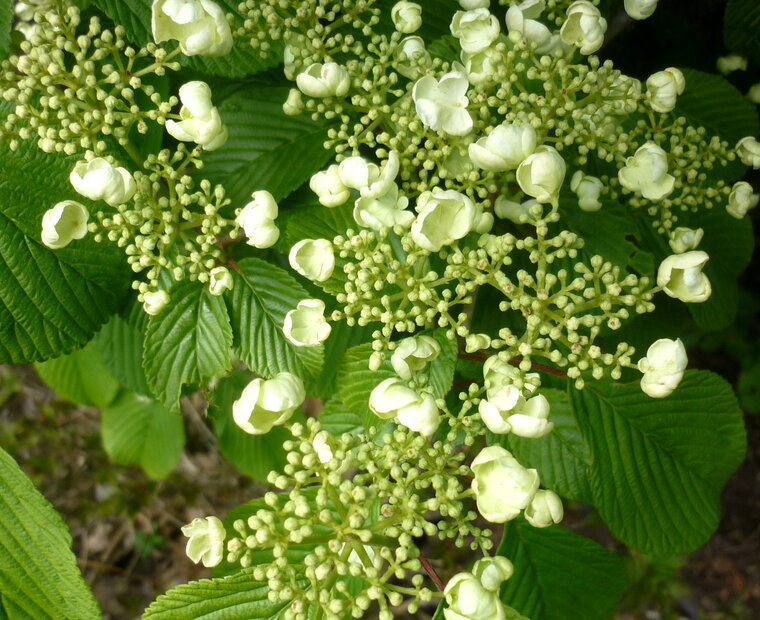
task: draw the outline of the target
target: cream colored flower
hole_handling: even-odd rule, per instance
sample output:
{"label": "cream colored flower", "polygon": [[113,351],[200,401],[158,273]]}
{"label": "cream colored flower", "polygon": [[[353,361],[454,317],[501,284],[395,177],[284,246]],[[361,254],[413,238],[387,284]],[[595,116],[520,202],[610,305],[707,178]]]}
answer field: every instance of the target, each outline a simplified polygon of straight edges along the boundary
{"label": "cream colored flower", "polygon": [[675,178],[668,173],[667,155],[663,149],[653,142],[648,142],[637,149],[633,156],[627,158],[625,166],[618,171],[618,178],[622,186],[631,191],[637,192],[649,200],[659,200],[670,194],[674,188]]}
{"label": "cream colored flower", "polygon": [[221,56],[226,54],[232,49],[233,39],[230,27],[223,10],[212,0],[154,0],[152,5],[151,28],[154,41],[158,43],[173,39],[179,41],[180,50],[186,55]]}
{"label": "cream colored flower", "polygon": [[319,299],[307,299],[299,302],[296,309],[290,311],[286,314],[283,325],[283,333],[288,340],[298,346],[315,346],[326,340],[331,331],[331,327],[324,317],[325,303]]}
{"label": "cream colored flower", "polygon": [[186,555],[195,563],[202,562],[205,567],[214,567],[221,563],[224,556],[224,543],[226,535],[226,531],[221,521],[215,516],[197,518],[181,528],[182,533],[189,538],[186,548]]}
{"label": "cream colored flower", "polygon": [[302,380],[297,376],[287,372],[281,372],[271,379],[255,378],[245,387],[240,396],[233,404],[232,409],[233,419],[237,425],[248,434],[257,435],[268,433],[274,426],[280,425],[287,421],[298,407],[303,403],[306,394]]}
{"label": "cream colored flower", "polygon": [[699,303],[709,299],[711,292],[711,285],[709,279],[701,270],[709,259],[708,254],[702,251],[691,251],[670,256],[660,264],[657,275],[657,283],[667,295],[689,303]]}
{"label": "cream colored flower", "polygon": [[476,499],[478,510],[486,520],[496,523],[503,523],[515,518],[532,500],[539,486],[539,478],[536,469],[526,469],[505,449],[499,446],[490,446],[481,450],[470,465],[474,475],[472,486]]}
{"label": "cream colored flower", "polygon": [[664,338],[656,341],[648,348],[646,356],[638,361],[638,368],[643,374],[640,385],[643,392],[654,398],[663,398],[671,394],[681,381],[687,366],[688,360],[685,348],[680,339],[673,340]]}
{"label": "cream colored flower", "polygon": [[417,113],[422,123],[435,131],[440,131],[457,136],[465,135],[472,129],[473,121],[467,109],[469,102],[467,97],[468,81],[463,67],[455,63],[454,71],[444,74],[438,81],[434,76],[427,75],[419,79],[413,87],[412,95]]}
{"label": "cream colored flower", "polygon": [[72,171],[69,178],[72,185],[78,193],[94,201],[102,200],[114,207],[130,200],[136,191],[136,184],[131,174],[124,167],[116,167],[105,159],[99,157],[88,161],[79,162]]}
{"label": "cream colored flower", "polygon": [[89,214],[86,208],[78,202],[70,200],[66,200],[58,203],[52,208],[46,211],[41,221],[41,240],[44,245],[52,249],[60,249],[66,246],[73,240],[83,238],[87,232],[87,222]]}
{"label": "cream colored flower", "polygon": [[223,124],[217,108],[212,105],[210,87],[203,81],[192,81],[182,85],[179,90],[179,96],[182,106],[179,113],[181,120],[177,121],[173,119],[167,120],[165,126],[168,133],[178,140],[183,141],[194,142],[208,151],[217,149],[224,145],[228,137],[227,129]]}

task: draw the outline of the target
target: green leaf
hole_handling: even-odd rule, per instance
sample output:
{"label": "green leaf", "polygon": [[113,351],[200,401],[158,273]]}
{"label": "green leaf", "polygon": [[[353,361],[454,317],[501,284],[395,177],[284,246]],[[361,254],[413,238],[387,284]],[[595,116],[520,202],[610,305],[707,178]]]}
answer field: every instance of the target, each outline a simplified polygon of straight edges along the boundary
{"label": "green leaf", "polygon": [[102,411],[102,433],[104,448],[114,463],[125,465],[139,465],[152,479],[162,479],[169,475],[179,461],[185,441],[183,421],[179,413],[168,410],[160,404],[147,397],[124,390],[114,404]]}
{"label": "green leaf", "polygon": [[11,36],[14,14],[14,3],[10,0],[5,0],[0,3],[0,59],[4,59],[9,56],[11,47]]}
{"label": "green leaf", "polygon": [[239,469],[246,474],[260,481],[265,481],[270,471],[282,469],[286,462],[285,453],[282,447],[283,442],[292,437],[283,427],[276,427],[264,435],[252,435],[245,432],[236,425],[232,417],[232,404],[239,398],[242,391],[253,378],[252,372],[234,370],[230,376],[220,381],[210,400],[209,414],[223,454]]}
{"label": "green leaf", "polygon": [[446,337],[445,330],[437,330],[431,333],[429,332],[422,332],[434,337],[441,347],[441,351],[437,358],[427,366],[426,370],[429,377],[429,384],[432,389],[433,395],[437,398],[445,398],[451,388],[453,382],[454,374],[457,362],[458,346],[456,339],[450,339]]}
{"label": "green leaf", "polygon": [[624,565],[618,557],[597,543],[559,526],[537,529],[521,520],[511,522],[506,526],[503,539],[497,553],[510,559],[514,565],[514,575],[502,586],[501,597],[504,602],[532,620],[602,620],[607,619],[627,587]]}
{"label": "green leaf", "polygon": [[345,433],[350,433],[357,434],[364,431],[364,425],[361,417],[345,407],[339,398],[335,397],[327,401],[318,418],[321,428],[334,436],[338,437]]}
{"label": "green leaf", "polygon": [[756,35],[760,29],[760,5],[754,0],[729,0],[726,9],[724,19],[724,37],[726,45],[731,51],[749,56],[753,59],[756,64],[760,64],[760,41]]}
{"label": "green leaf", "polygon": [[181,585],[158,597],[146,610],[142,616],[143,620],[259,620],[280,618],[280,612],[289,605],[289,601],[272,603],[268,598],[268,585],[264,582],[253,581],[252,568],[227,577],[208,580],[200,580]]}
{"label": "green leaf", "polygon": [[150,388],[167,409],[173,410],[177,408],[182,385],[199,382],[203,377],[209,377],[225,373],[230,367],[230,350],[232,343],[232,331],[224,302],[219,296],[212,295],[204,286],[197,282],[182,282],[170,291],[171,302],[160,314],[150,317],[145,338],[145,346],[143,364]]}
{"label": "green leaf", "polygon": [[21,620],[96,620],[103,617],[94,598],[83,579],[71,549],[72,540],[66,525],[50,503],[37,491],[12,458],[0,448],[0,562],[0,591],[2,595],[2,604],[8,617]]}
{"label": "green leaf", "polygon": [[760,414],[760,363],[756,363],[748,368],[743,368],[739,376],[737,386],[737,394],[740,400],[742,406],[748,413],[755,414]]}
{"label": "green leaf", "polygon": [[299,301],[309,297],[305,290],[285,271],[260,259],[250,257],[238,262],[239,272],[233,272],[234,284],[233,289],[225,294],[234,333],[234,351],[254,372],[265,377],[271,377],[280,372],[290,372],[306,380],[318,376],[322,368],[324,349],[322,345],[314,347],[299,347],[287,340],[281,330],[287,312],[296,308]]}
{"label": "green leaf", "polygon": [[281,109],[288,93],[288,88],[257,86],[237,92],[224,101],[220,107],[220,114],[229,131],[229,139],[223,147],[204,156],[204,166],[199,175],[215,183],[223,184],[234,208],[241,207],[249,201],[252,193],[258,190],[269,190],[278,201],[300,186],[332,156],[332,152],[324,147],[326,136],[326,126],[302,115],[295,117],[285,115]]}
{"label": "green leaf", "polygon": [[337,373],[346,351],[351,348],[367,341],[376,327],[372,324],[365,326],[356,325],[350,326],[344,321],[333,323],[330,335],[324,344],[325,356],[324,365],[316,383],[315,395],[324,399],[328,399],[337,391]]}
{"label": "green leaf", "polygon": [[[111,374],[126,387],[139,394],[151,396],[142,365],[144,337],[141,331],[118,315],[114,315],[110,320],[96,336],[93,342],[101,358]],[[147,317],[141,307],[138,311]]]}
{"label": "green leaf", "polygon": [[570,388],[570,397],[579,427],[589,449],[591,462],[590,477],[594,505],[615,535],[628,545],[647,553],[660,554],[678,554],[694,550],[707,540],[718,524],[721,490],[727,479],[743,459],[746,448],[746,438],[741,411],[730,386],[718,376],[706,371],[689,371],[673,394],[665,399],[653,399],[644,394],[637,383],[622,385],[593,384],[580,391]]}
{"label": "green leaf", "polygon": [[541,393],[550,401],[550,419],[555,425],[553,431],[544,437],[536,439],[521,438],[511,434],[504,436],[494,436],[503,445],[509,448],[523,465],[536,469],[540,472],[542,486],[551,490],[568,499],[590,503],[592,498],[588,470],[590,459],[587,447],[579,430],[568,395],[560,390],[552,389],[542,389]]}
{"label": "green leaf", "polygon": [[[22,143],[16,152],[3,151],[0,155],[0,326],[0,361],[8,363],[24,363],[58,357],[86,344],[109,316],[118,310],[129,287],[130,275],[120,249],[111,243],[96,244],[90,236],[72,243],[69,247],[53,251],[40,242],[41,219],[45,211],[63,199],[81,199],[72,189],[67,177],[76,160],[70,158],[43,153],[27,143]],[[40,171],[44,171],[45,183],[40,182]]]}

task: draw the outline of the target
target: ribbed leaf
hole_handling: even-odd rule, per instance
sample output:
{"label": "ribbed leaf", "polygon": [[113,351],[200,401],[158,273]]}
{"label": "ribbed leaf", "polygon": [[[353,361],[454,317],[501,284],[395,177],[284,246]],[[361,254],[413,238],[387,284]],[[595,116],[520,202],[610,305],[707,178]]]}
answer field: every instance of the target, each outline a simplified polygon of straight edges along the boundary
{"label": "ribbed leaf", "polygon": [[218,579],[194,581],[177,587],[158,597],[146,610],[142,616],[143,620],[259,620],[280,618],[280,612],[290,604],[286,602],[271,603],[267,596],[269,589],[266,583],[253,581],[252,569],[246,569],[236,574]]}
{"label": "ribbed leaf", "polygon": [[253,191],[268,190],[279,200],[301,185],[331,157],[331,151],[324,149],[326,130],[324,126],[303,115],[295,117],[286,116],[281,109],[288,93],[288,88],[258,86],[237,92],[222,103],[220,112],[229,132],[229,139],[223,147],[210,153],[204,158],[205,164],[199,175],[215,183],[223,184],[234,207],[241,207],[249,201]]}
{"label": "ribbed leaf", "polygon": [[[139,394],[151,395],[142,365],[144,337],[140,330],[118,315],[114,315],[110,320],[96,336],[94,340],[94,345],[105,365],[113,376],[117,379],[126,387]],[[140,307],[139,311],[143,316],[147,316]]]}
{"label": "ribbed leaf", "polygon": [[102,408],[111,404],[119,388],[118,382],[109,372],[101,360],[95,345],[91,342],[83,348],[68,355],[36,364],[36,369],[46,383],[65,399],[75,403]]}
{"label": "ribbed leaf", "polygon": [[359,415],[363,422],[365,428],[382,425],[386,423],[369,409],[369,397],[371,392],[379,383],[388,378],[396,376],[389,359],[384,360],[380,367],[374,371],[368,368],[369,359],[373,351],[371,342],[351,348],[347,351],[338,369],[337,384],[341,400],[348,410]]}
{"label": "ribbed leaf", "polygon": [[146,333],[143,365],[151,391],[167,409],[173,410],[177,408],[182,385],[197,382],[203,378],[222,374],[230,368],[230,350],[232,343],[232,329],[225,305],[221,298],[210,294],[206,288],[197,282],[183,282],[171,290],[171,303],[159,314],[150,318]]}
{"label": "ribbed leaf", "polygon": [[446,337],[444,330],[438,330],[434,332],[422,332],[428,335],[432,335],[441,347],[441,351],[437,358],[427,366],[425,370],[429,373],[429,384],[435,397],[438,398],[444,398],[452,386],[457,359],[458,351],[458,345],[456,339],[450,339]]}
{"label": "ribbed leaf", "polygon": [[744,54],[752,58],[756,64],[760,64],[760,41],[757,34],[760,30],[760,5],[754,0],[729,0],[726,9],[724,20],[724,37],[726,44],[732,51]]}
{"label": "ribbed leaf", "polygon": [[0,448],[0,552],[0,592],[7,617],[20,620],[96,620],[103,617],[96,602],[81,576],[71,549],[72,540],[66,525],[48,501],[38,492],[9,455]]}
{"label": "ribbed leaf", "polygon": [[[120,250],[110,243],[96,244],[91,237],[76,241],[66,248],[54,251],[43,246],[40,240],[41,222],[44,212],[63,199],[79,199],[67,179],[75,159],[45,154],[24,142],[16,152],[2,151],[0,159],[0,361],[10,363],[26,363],[60,356],[86,344],[108,317],[118,309],[128,289],[130,276]],[[44,170],[45,182],[40,184],[40,172]]]}
{"label": "ribbed leaf", "polygon": [[608,618],[627,586],[623,563],[619,558],[597,543],[559,526],[541,529],[535,528],[523,521],[511,521],[505,529],[503,539],[497,553],[510,559],[514,565],[514,575],[502,586],[501,597],[504,602],[532,620],[603,620]]}
{"label": "ribbed leaf", "polygon": [[364,431],[364,425],[360,416],[345,407],[338,397],[334,397],[327,402],[318,417],[321,427],[332,435],[338,437],[344,433],[359,433]]}
{"label": "ribbed leaf", "polygon": [[625,543],[644,552],[658,554],[676,554],[694,550],[707,540],[718,524],[720,494],[725,481],[743,459],[746,448],[746,439],[741,410],[729,385],[716,375],[705,371],[689,371],[672,395],[664,399],[653,399],[644,394],[637,383],[624,385],[594,384],[581,391],[570,389],[571,400],[579,427],[589,449],[591,462],[590,477],[594,505],[614,533]]}
{"label": "ribbed leaf", "polygon": [[322,344],[315,347],[299,347],[287,340],[281,330],[286,313],[296,307],[298,302],[309,297],[305,290],[285,271],[265,261],[251,257],[238,262],[239,273],[233,273],[234,281],[233,289],[225,295],[227,301],[234,333],[234,351],[253,371],[265,377],[271,377],[280,372],[290,372],[304,379],[313,378],[321,371],[324,353]]}
{"label": "ribbed leaf", "polygon": [[7,58],[10,52],[11,44],[11,35],[14,13],[13,9],[14,3],[9,0],[0,3],[0,59]]}
{"label": "ribbed leaf", "polygon": [[105,449],[112,461],[124,465],[138,465],[153,479],[165,478],[172,471],[179,461],[185,441],[185,436],[182,416],[177,412],[168,410],[160,404],[150,398],[124,390],[111,406],[103,410],[101,430]]}
{"label": "ribbed leaf", "polygon": [[344,321],[332,323],[332,330],[329,337],[324,343],[325,357],[324,365],[316,383],[315,395],[324,399],[328,399],[337,391],[337,373],[346,351],[351,348],[369,340],[376,326],[372,324],[365,326],[354,325],[350,326]]}

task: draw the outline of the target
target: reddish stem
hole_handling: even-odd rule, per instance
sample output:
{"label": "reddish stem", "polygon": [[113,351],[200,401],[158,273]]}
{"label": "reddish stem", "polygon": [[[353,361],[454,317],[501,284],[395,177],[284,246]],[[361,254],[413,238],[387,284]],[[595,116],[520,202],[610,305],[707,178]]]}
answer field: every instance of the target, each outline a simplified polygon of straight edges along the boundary
{"label": "reddish stem", "polygon": [[[531,361],[531,365],[534,369],[563,378],[568,378],[567,374],[562,370],[549,366]],[[483,363],[487,358],[486,356],[475,354],[460,353],[458,358]],[[514,365],[518,365],[522,362],[523,358],[519,357],[515,357],[508,361]]]}
{"label": "reddish stem", "polygon": [[419,558],[420,562],[424,569],[435,584],[439,591],[443,592],[445,586],[443,582],[435,570],[426,558],[420,556]]}

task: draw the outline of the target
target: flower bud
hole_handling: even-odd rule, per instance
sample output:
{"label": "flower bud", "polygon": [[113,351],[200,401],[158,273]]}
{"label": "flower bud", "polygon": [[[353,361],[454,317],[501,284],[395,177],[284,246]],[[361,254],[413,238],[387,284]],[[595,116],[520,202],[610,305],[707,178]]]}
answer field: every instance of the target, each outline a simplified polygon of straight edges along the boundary
{"label": "flower bud", "polygon": [[749,210],[757,206],[760,196],[753,192],[752,186],[743,180],[734,184],[730,193],[726,210],[732,216],[738,219],[743,218]]}
{"label": "flower bud", "polygon": [[404,39],[400,42],[395,54],[395,58],[393,66],[398,73],[411,80],[414,80],[424,75],[425,71],[431,64],[432,59],[425,46],[424,40],[417,36],[411,36]]}
{"label": "flower bud", "polygon": [[646,356],[638,361],[638,368],[643,374],[641,381],[641,388],[643,392],[654,398],[663,398],[671,394],[681,381],[687,366],[688,360],[685,348],[680,339],[673,340],[665,338],[656,341],[648,348]]}
{"label": "flower bud", "polygon": [[757,105],[760,105],[760,83],[756,83],[750,87],[749,92],[748,90],[747,96],[751,102]]}
{"label": "flower bud", "polygon": [[219,266],[212,269],[209,273],[209,290],[211,294],[217,296],[223,294],[224,292],[233,288],[233,280],[232,275],[226,267]]}
{"label": "flower bud", "polygon": [[327,207],[335,207],[345,203],[348,199],[350,195],[349,189],[345,186],[341,180],[339,172],[339,165],[333,164],[324,171],[317,172],[311,178],[309,184],[310,187],[318,197],[320,203]]}
{"label": "flower bud", "polygon": [[333,272],[335,264],[333,247],[330,241],[323,239],[312,240],[304,239],[293,245],[289,254],[289,261],[292,268],[300,274],[309,279],[316,282],[323,282],[330,278]]}
{"label": "flower bud", "polygon": [[303,402],[306,394],[302,380],[297,376],[287,372],[283,372],[268,380],[261,378],[253,379],[243,390],[239,398],[232,405],[232,415],[235,422],[244,432],[254,435],[266,434],[275,426],[285,423]]}
{"label": "flower bud", "polygon": [[525,510],[524,514],[527,521],[533,526],[539,528],[544,528],[562,521],[564,514],[562,502],[558,495],[551,491],[542,489],[537,491],[530,504]]}
{"label": "flower bud", "polygon": [[467,11],[476,9],[481,8],[489,8],[490,0],[458,0],[461,8]]}
{"label": "flower bud", "polygon": [[410,34],[418,30],[422,23],[422,7],[416,3],[403,0],[396,3],[391,10],[391,18],[397,31],[404,34]]}
{"label": "flower bud", "polygon": [[742,163],[755,169],[760,169],[760,143],[753,136],[748,136],[740,139],[736,146],[736,152]]}
{"label": "flower bud", "polygon": [[493,47],[489,47],[477,53],[469,54],[463,51],[460,57],[465,69],[468,81],[474,85],[484,85],[494,83],[494,77],[498,68],[504,61],[503,54]]}
{"label": "flower bud", "polygon": [[599,9],[587,0],[577,0],[568,7],[566,20],[562,26],[560,32],[561,39],[564,43],[578,47],[581,53],[586,55],[597,51],[602,45],[607,27],[607,22],[601,15]]}
{"label": "flower bud", "polygon": [[350,87],[351,80],[345,68],[333,62],[313,63],[296,76],[296,84],[301,91],[308,96],[316,98],[337,97],[342,97],[346,95]]}
{"label": "flower bud", "polygon": [[702,272],[702,268],[709,259],[708,254],[702,251],[690,251],[684,253],[669,256],[660,264],[657,275],[657,285],[663,288],[664,292],[671,297],[690,303],[699,303],[709,299],[711,292],[711,285],[707,276]]}
{"label": "flower bud", "polygon": [[524,0],[520,5],[511,4],[506,15],[506,24],[510,33],[519,33],[525,40],[536,45],[536,51],[540,54],[550,54],[561,45],[561,40],[558,34],[554,34],[548,27],[538,20],[545,7],[545,0]]}
{"label": "flower bud", "polygon": [[333,458],[332,439],[327,431],[320,431],[315,436],[312,443],[312,446],[320,462],[324,464],[328,462]]}
{"label": "flower bud", "polygon": [[636,20],[642,20],[651,16],[656,9],[658,0],[624,0],[624,8],[627,14],[632,18]]}
{"label": "flower bud", "polygon": [[279,230],[275,224],[275,220],[278,215],[278,206],[272,194],[264,189],[252,193],[253,200],[245,205],[237,216],[236,222],[243,230],[247,238],[247,244],[259,248],[267,248],[273,246],[279,237]]}
{"label": "flower bud", "polygon": [[618,171],[618,178],[622,186],[631,191],[638,192],[645,198],[652,200],[659,200],[667,196],[673,191],[675,180],[673,176],[667,173],[668,169],[667,155],[661,147],[650,141],[639,147],[633,156],[627,158],[625,166]]}
{"label": "flower bud", "polygon": [[538,204],[535,199],[530,199],[521,203],[510,200],[505,195],[499,195],[494,204],[494,212],[497,217],[509,220],[516,224],[524,223],[523,218],[528,218],[530,208],[534,205]]}
{"label": "flower bud", "polygon": [[440,424],[440,414],[433,397],[429,394],[419,394],[404,384],[399,378],[392,377],[383,381],[374,388],[370,395],[369,402],[370,409],[382,419],[389,419],[397,417],[400,424],[425,436],[429,436],[433,434]]}
{"label": "flower bud", "polygon": [[690,229],[686,227],[677,227],[672,233],[669,243],[672,250],[677,254],[683,253],[696,248],[699,244],[703,236],[704,232],[702,228],[694,229]]}
{"label": "flower bud", "polygon": [[300,114],[304,109],[304,104],[301,96],[301,92],[295,88],[291,88],[287,98],[283,105],[283,113],[289,116],[294,116]]}
{"label": "flower bud", "polygon": [[338,169],[341,181],[347,187],[358,189],[362,197],[377,198],[387,194],[391,189],[399,169],[400,161],[395,151],[390,151],[388,158],[381,167],[358,156],[349,157],[341,162]]}
{"label": "flower bud", "polygon": [[124,167],[116,167],[103,158],[95,158],[88,162],[84,161],[78,163],[72,171],[69,178],[72,185],[78,193],[94,201],[102,200],[112,206],[124,203],[131,199],[136,190],[136,184],[131,174]]}
{"label": "flower bud", "polygon": [[517,180],[520,187],[526,194],[533,197],[540,203],[544,203],[556,201],[565,176],[566,168],[565,162],[559,153],[552,146],[541,146],[520,164],[517,170]]}
{"label": "flower bud", "polygon": [[73,240],[83,238],[87,232],[87,222],[89,214],[86,208],[78,202],[70,200],[66,200],[56,204],[53,208],[46,211],[42,218],[41,229],[41,242],[50,249],[60,249],[66,246]]}
{"label": "flower bud", "polygon": [[447,584],[444,590],[444,596],[448,606],[443,610],[444,620],[506,620],[506,614],[505,609],[499,598],[498,593],[486,589],[478,578],[471,573],[463,572],[454,575]]}
{"label": "flower bud", "polygon": [[498,593],[500,587],[503,582],[511,578],[514,572],[514,568],[512,562],[504,556],[496,556],[492,557],[486,557],[476,561],[473,567],[473,575],[478,578],[485,589],[494,592]]}
{"label": "flower bud", "polygon": [[489,47],[498,37],[500,28],[498,19],[485,8],[479,8],[466,11],[457,11],[454,15],[450,27],[451,34],[458,39],[463,51],[469,54],[474,54],[482,51]]}
{"label": "flower bud", "polygon": [[647,92],[647,97],[651,107],[654,111],[664,113],[672,111],[676,105],[677,96],[683,93],[685,86],[685,79],[681,71],[675,67],[671,67],[653,74],[646,80]]}
{"label": "flower bud", "polygon": [[227,54],[232,49],[233,39],[230,27],[223,10],[212,0],[184,0],[180,2],[173,0],[154,0],[152,5],[151,28],[154,41],[158,43],[173,39],[179,41],[180,50],[186,55],[221,56]]}
{"label": "flower bud", "polygon": [[719,57],[716,62],[716,66],[719,72],[724,75],[727,75],[732,72],[740,70],[742,71],[746,71],[748,63],[747,59],[737,54],[730,54],[730,55]]}
{"label": "flower bud", "polygon": [[491,338],[486,334],[480,334],[470,333],[465,337],[466,351],[468,353],[472,353],[484,349],[489,348],[491,344]]}
{"label": "flower bud", "polygon": [[478,510],[486,520],[496,523],[503,523],[514,518],[529,505],[539,486],[539,478],[536,469],[526,469],[505,449],[500,446],[490,446],[481,450],[470,465],[474,475],[472,486],[476,499]]}
{"label": "flower bud", "polygon": [[494,128],[488,136],[481,138],[476,142],[469,144],[468,153],[473,163],[480,168],[490,171],[503,171],[515,169],[529,156],[536,151],[537,135],[531,124],[503,124]]}
{"label": "flower bud", "polygon": [[469,102],[467,97],[468,81],[462,66],[455,63],[453,71],[445,74],[438,81],[432,75],[427,75],[419,79],[413,87],[412,96],[415,103],[415,109],[423,124],[435,131],[442,131],[451,135],[460,136],[467,134],[472,128],[474,122],[467,109]]}
{"label": "flower bud", "polygon": [[579,200],[579,206],[582,210],[590,212],[597,211],[603,206],[599,199],[603,185],[602,181],[598,178],[590,175],[586,175],[582,170],[577,170],[574,174],[571,180],[570,187],[573,192],[575,192]]}
{"label": "flower bud", "polygon": [[423,335],[406,338],[399,341],[391,357],[391,363],[396,373],[403,379],[407,380],[411,379],[414,373],[425,367],[427,363],[431,362],[437,358],[441,351],[440,345],[432,336]]}
{"label": "flower bud", "polygon": [[220,519],[214,516],[203,518],[197,518],[181,528],[183,535],[189,538],[186,548],[186,554],[194,563],[202,562],[205,567],[214,567],[221,563],[224,556],[224,541],[227,533]]}
{"label": "flower bud", "polygon": [[227,129],[223,124],[217,108],[212,105],[210,87],[202,81],[192,81],[182,85],[179,90],[179,98],[182,104],[179,114],[182,120],[178,121],[172,119],[166,120],[166,131],[177,140],[194,142],[208,151],[214,150],[224,145],[228,137]]}
{"label": "flower bud", "polygon": [[307,299],[299,302],[296,309],[290,311],[286,314],[283,325],[283,333],[288,340],[298,346],[315,346],[326,340],[331,331],[331,327],[324,317],[325,303],[320,299]]}
{"label": "flower bud", "polygon": [[470,199],[466,196],[454,190],[444,190],[436,187],[431,191],[426,191],[418,197],[417,208],[418,214],[411,226],[411,238],[419,247],[432,252],[437,252],[445,245],[450,245],[456,240],[463,238],[472,230],[478,215],[478,211]]}

